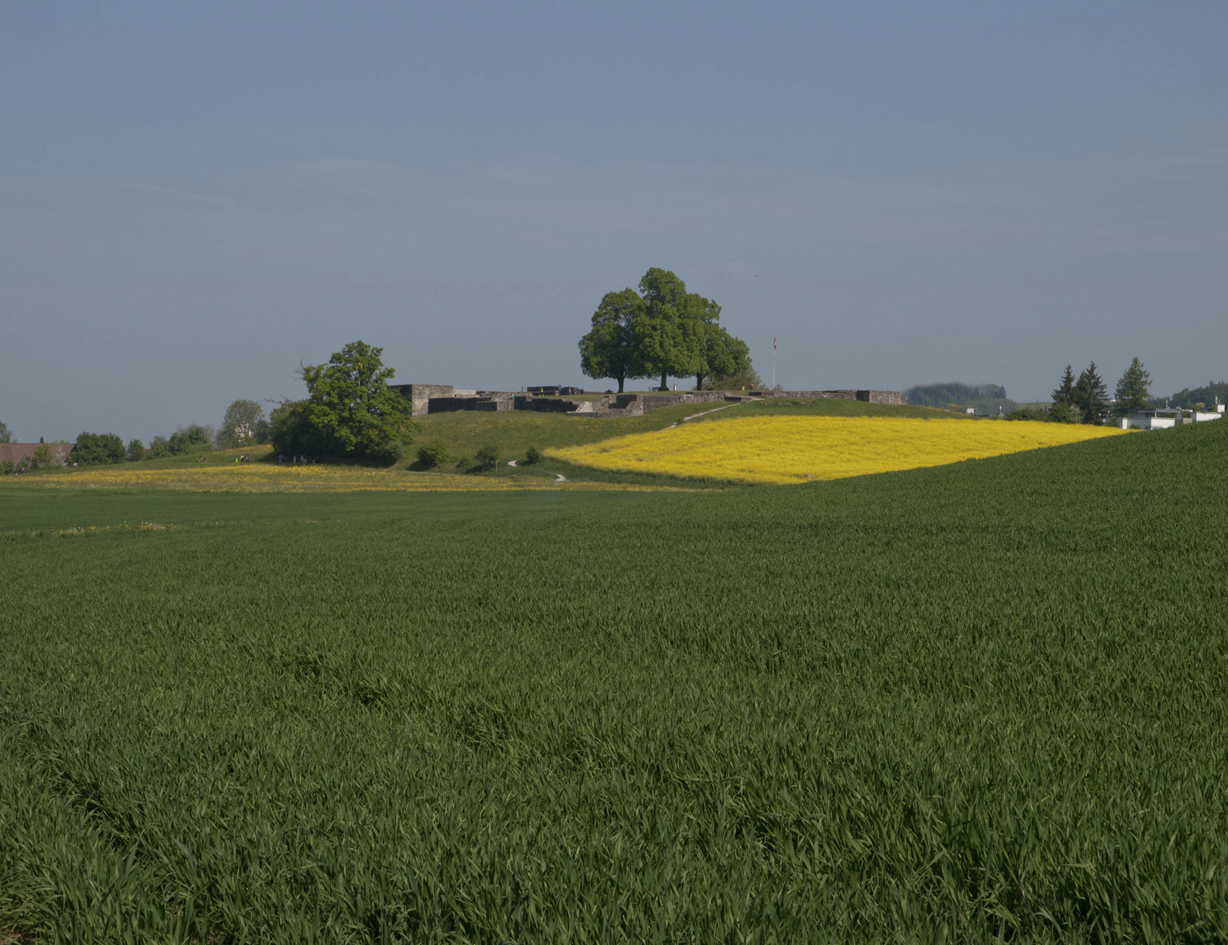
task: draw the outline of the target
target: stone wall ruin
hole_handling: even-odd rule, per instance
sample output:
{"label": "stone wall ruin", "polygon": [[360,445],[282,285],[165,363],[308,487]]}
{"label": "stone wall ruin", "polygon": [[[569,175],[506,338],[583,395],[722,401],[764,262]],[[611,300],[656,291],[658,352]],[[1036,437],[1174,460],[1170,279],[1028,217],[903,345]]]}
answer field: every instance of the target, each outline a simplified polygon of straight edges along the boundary
{"label": "stone wall ruin", "polygon": [[411,402],[413,416],[456,411],[500,412],[512,410],[557,413],[578,417],[607,418],[642,416],[646,411],[685,404],[713,404],[777,398],[853,400],[872,403],[901,405],[907,403],[900,392],[877,390],[781,391],[697,391],[693,392],[610,394],[598,399],[573,399],[567,396],[457,389],[450,385],[405,384],[392,386]]}

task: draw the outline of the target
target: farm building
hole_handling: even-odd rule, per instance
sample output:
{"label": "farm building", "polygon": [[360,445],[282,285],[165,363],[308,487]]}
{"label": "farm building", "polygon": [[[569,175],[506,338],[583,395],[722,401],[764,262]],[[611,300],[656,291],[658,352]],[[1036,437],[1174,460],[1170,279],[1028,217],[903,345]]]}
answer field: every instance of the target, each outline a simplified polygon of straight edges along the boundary
{"label": "farm building", "polygon": [[1184,410],[1180,408],[1160,408],[1138,411],[1120,420],[1121,429],[1135,429],[1144,430],[1165,429],[1188,424],[1221,419],[1224,415],[1225,406],[1217,403],[1213,411]]}
{"label": "farm building", "polygon": [[[17,465],[21,463],[22,459],[32,460],[36,450],[41,444],[37,443],[0,443],[0,462],[10,461]],[[52,451],[52,455],[55,462],[62,463],[66,461],[70,452],[74,449],[75,443],[54,443],[50,444]]]}

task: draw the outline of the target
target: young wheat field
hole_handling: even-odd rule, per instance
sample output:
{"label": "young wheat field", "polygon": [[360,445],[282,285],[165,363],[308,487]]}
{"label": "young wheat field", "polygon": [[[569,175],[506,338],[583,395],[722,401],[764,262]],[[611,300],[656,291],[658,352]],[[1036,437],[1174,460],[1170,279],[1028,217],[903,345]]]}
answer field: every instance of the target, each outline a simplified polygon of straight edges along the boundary
{"label": "young wheat field", "polygon": [[0,937],[39,943],[713,942],[1207,942],[1228,940],[1228,500],[1228,422],[793,487],[696,492],[604,491],[218,493],[44,488],[17,483],[0,493]]}

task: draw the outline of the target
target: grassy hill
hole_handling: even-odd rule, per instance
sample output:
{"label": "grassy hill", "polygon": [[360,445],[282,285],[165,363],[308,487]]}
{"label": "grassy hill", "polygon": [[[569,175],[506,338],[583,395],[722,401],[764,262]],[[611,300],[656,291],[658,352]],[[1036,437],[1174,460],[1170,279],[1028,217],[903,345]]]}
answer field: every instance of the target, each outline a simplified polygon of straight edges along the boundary
{"label": "grassy hill", "polygon": [[592,941],[1222,941],[1228,938],[1228,742],[1228,586],[1228,423],[1219,422],[927,469],[789,487],[703,493],[230,495],[0,492],[0,687],[0,925],[34,941],[111,942],[120,923],[136,942]]}
{"label": "grassy hill", "polygon": [[[696,415],[690,422],[715,422],[736,417],[778,415],[931,417],[937,413],[929,408],[872,404],[856,401],[772,399],[723,407],[719,404],[692,404],[649,411],[641,417],[613,420],[516,411],[500,413],[462,412],[434,414],[421,418],[422,430],[416,435],[410,453],[427,440],[438,437],[448,442],[453,457],[469,459],[461,468],[473,470],[472,458],[481,447],[495,443],[505,459],[523,460],[530,446],[540,449],[583,445],[626,435],[658,431]],[[502,468],[499,474],[554,477],[560,473],[575,481],[666,482],[669,478],[631,473],[612,474],[547,458],[542,463],[510,469]],[[421,469],[412,454],[403,464],[410,468]],[[454,462],[445,471],[455,472]]]}

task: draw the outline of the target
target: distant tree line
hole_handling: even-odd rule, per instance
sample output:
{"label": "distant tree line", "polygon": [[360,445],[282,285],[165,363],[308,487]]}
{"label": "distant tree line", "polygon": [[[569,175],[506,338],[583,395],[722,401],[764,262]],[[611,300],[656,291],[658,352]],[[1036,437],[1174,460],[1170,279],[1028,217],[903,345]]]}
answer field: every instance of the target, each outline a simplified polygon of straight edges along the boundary
{"label": "distant tree line", "polygon": [[[174,457],[220,449],[237,449],[269,443],[283,454],[355,458],[385,463],[398,461],[418,425],[411,417],[411,404],[387,383],[395,374],[381,363],[382,350],[358,340],[334,354],[328,364],[299,366],[308,391],[307,399],[282,402],[267,418],[262,406],[254,400],[236,400],[229,406],[219,428],[193,423],[178,429],[168,437],[156,436],[147,447],[140,439],[132,439],[126,446],[117,434],[82,432],[77,438],[70,460],[79,467]],[[0,463],[0,472],[13,472],[50,464],[53,458],[51,444],[42,445],[17,468],[12,462]],[[12,442],[12,434],[7,425],[0,423],[0,442]]]}
{"label": "distant tree line", "polygon": [[1198,409],[1211,407],[1215,403],[1228,404],[1228,382],[1210,382],[1205,386],[1191,389],[1186,388],[1166,399],[1171,406],[1187,409]]}
{"label": "distant tree line", "polygon": [[651,267],[639,283],[638,291],[629,288],[605,294],[591,319],[591,330],[579,340],[581,368],[586,377],[615,379],[621,394],[628,379],[659,377],[661,390],[667,389],[667,377],[695,377],[697,390],[730,387],[732,381],[756,381],[751,386],[762,386],[751,365],[748,346],[719,326],[720,305],[688,290],[684,282],[672,272]]}
{"label": "distant tree line", "polygon": [[176,429],[169,437],[157,435],[147,447],[139,438],[134,438],[125,446],[119,436],[113,433],[101,434],[82,432],[77,438],[70,460],[78,466],[113,464],[131,461],[153,460],[206,452],[216,448],[236,448],[268,442],[270,425],[261,406],[255,401],[241,400],[233,403],[227,412],[221,428],[215,430],[212,426],[193,423]]}
{"label": "distant tree line", "polygon": [[1008,398],[1005,388],[999,385],[989,384],[970,385],[961,383],[951,383],[915,386],[903,392],[908,404],[940,408],[969,407],[988,413],[995,412],[1001,407],[1007,410],[1013,410],[1016,404]]}
{"label": "distant tree line", "polygon": [[[1094,361],[1076,376],[1071,365],[1067,365],[1058,385],[1052,392],[1051,405],[1018,407],[1006,397],[1005,388],[995,385],[971,385],[952,383],[913,387],[904,392],[908,403],[922,406],[947,407],[975,406],[979,409],[996,407],[1001,403],[1007,411],[1006,419],[1092,424],[1105,422],[1113,416],[1120,416],[1156,405],[1149,391],[1150,375],[1139,358],[1135,357],[1118,380],[1114,389],[1114,398],[1110,398],[1107,385]],[[1201,402],[1210,403],[1214,395],[1209,388],[1183,394],[1192,401],[1188,406],[1197,406],[1193,396],[1202,395]]]}

